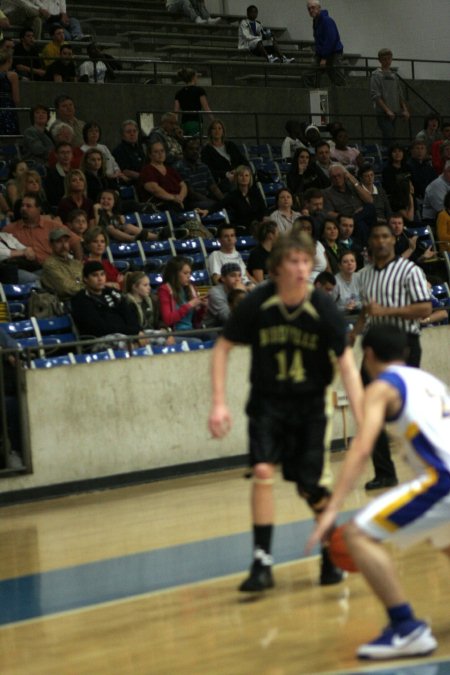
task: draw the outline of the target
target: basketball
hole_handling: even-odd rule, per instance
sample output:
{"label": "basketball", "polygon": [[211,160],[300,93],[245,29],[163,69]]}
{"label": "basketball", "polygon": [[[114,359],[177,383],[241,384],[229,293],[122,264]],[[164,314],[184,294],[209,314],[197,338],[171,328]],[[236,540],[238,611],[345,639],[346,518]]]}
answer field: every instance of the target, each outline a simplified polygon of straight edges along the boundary
{"label": "basketball", "polygon": [[345,541],[343,533],[345,525],[342,525],[335,528],[332,533],[329,542],[329,554],[331,559],[334,564],[343,570],[350,572],[357,572],[358,569],[349,552]]}

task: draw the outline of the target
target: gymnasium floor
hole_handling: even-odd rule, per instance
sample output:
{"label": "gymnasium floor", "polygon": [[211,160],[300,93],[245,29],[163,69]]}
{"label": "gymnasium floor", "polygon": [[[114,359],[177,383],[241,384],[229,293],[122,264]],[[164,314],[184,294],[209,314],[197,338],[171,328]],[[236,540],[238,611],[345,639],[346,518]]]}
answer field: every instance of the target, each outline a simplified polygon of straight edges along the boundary
{"label": "gymnasium floor", "polygon": [[[274,545],[276,588],[255,599],[243,597],[235,591],[248,566],[251,547],[248,513],[249,482],[242,479],[243,470],[235,470],[4,508],[0,509],[0,675],[170,675],[181,672],[190,675],[276,675],[383,672],[392,675],[450,675],[450,605],[449,564],[446,558],[425,545],[395,555],[405,585],[419,616],[432,622],[440,648],[428,659],[371,665],[356,661],[353,653],[360,642],[375,637],[385,621],[383,612],[358,573],[337,586],[322,588],[317,585],[318,558],[303,558],[303,547],[311,527],[308,510],[299,501],[292,486],[276,481],[277,523]],[[367,501],[365,490],[355,489],[347,515]],[[340,466],[339,456],[331,463],[334,471]]]}

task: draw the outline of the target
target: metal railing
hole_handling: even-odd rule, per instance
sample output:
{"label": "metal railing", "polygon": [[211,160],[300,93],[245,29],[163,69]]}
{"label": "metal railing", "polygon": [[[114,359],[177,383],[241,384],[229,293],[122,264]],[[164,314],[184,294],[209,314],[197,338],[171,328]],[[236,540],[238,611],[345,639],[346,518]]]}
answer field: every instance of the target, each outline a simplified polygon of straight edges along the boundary
{"label": "metal railing", "polygon": [[[221,119],[227,127],[227,138],[239,143],[259,144],[264,143],[280,144],[285,137],[284,128],[285,120],[292,116],[285,112],[250,112],[239,110],[214,110],[210,113],[203,113],[199,111],[190,111],[207,118],[211,113],[215,119]],[[325,117],[324,122],[318,126],[324,128],[329,122],[336,121],[342,122],[347,130],[352,142],[363,144],[374,143],[382,144],[381,134],[376,124],[376,115],[363,113],[341,113],[337,114],[330,112],[324,115],[323,111],[303,111],[297,110],[296,118],[308,123],[313,123],[315,119]],[[398,133],[395,140],[408,145],[415,136],[417,132],[423,128],[423,115],[413,115],[404,123],[405,129],[403,133]],[[2,155],[2,145],[7,146],[20,143],[22,135],[0,135],[0,158]],[[161,115],[167,112],[165,108],[151,110],[136,110],[136,117],[139,122],[141,116],[149,116],[159,120]],[[2,108],[8,110],[20,113],[29,113],[29,108],[21,107],[19,108]],[[207,121],[203,126],[202,140],[206,140]],[[442,115],[450,118],[450,110]],[[154,125],[158,126],[159,122]]]}

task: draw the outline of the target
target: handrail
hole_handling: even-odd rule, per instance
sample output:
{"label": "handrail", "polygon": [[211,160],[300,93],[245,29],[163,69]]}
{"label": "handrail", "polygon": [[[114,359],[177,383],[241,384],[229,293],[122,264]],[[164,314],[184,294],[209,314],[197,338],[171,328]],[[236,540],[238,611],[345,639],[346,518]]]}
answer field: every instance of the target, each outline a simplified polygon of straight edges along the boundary
{"label": "handrail", "polygon": [[[199,56],[190,58],[190,64],[205,67],[211,69],[211,77],[214,81],[214,69],[223,65],[231,66],[235,60],[237,65],[238,63],[244,61],[257,67],[272,70],[273,72],[273,67],[261,60],[257,60],[250,54],[239,52],[236,48],[236,60],[232,57],[219,63],[212,63]],[[180,59],[174,58],[168,58],[122,55],[113,55],[114,60],[119,63],[146,64],[154,66],[155,76],[157,76],[158,65],[171,65],[178,64]],[[365,73],[368,77],[371,72],[378,67],[376,64],[370,64],[369,61],[377,61],[377,57],[358,55],[357,60],[363,62],[363,65],[351,64],[344,63],[339,66],[342,70],[360,72]],[[416,68],[417,64],[431,64],[448,65],[450,70],[450,61],[442,60],[420,59],[406,59],[396,58],[396,62],[410,64],[412,81],[416,79]],[[311,51],[311,62],[298,62],[292,65],[297,69],[306,70],[314,65],[313,54]],[[81,62],[88,60],[86,55],[73,54],[72,59],[77,62]],[[13,56],[13,61],[19,59],[23,60],[27,56],[21,56],[17,57]],[[61,60],[61,57],[52,57],[52,61],[57,60]],[[29,57],[31,61],[36,58],[36,55]],[[181,45],[189,50],[190,45]],[[303,55],[299,50],[299,56]],[[290,70],[286,70],[287,75]],[[355,58],[356,54],[351,57]],[[400,78],[404,81],[404,77]]]}
{"label": "handrail", "polygon": [[440,115],[439,111],[426,99],[411,85],[401,76],[397,73],[398,78],[400,79],[403,84],[404,84],[408,91],[410,91],[416,96],[424,103],[428,106],[433,113]]}
{"label": "handrail", "polygon": [[[281,142],[284,136],[277,133],[264,134],[261,130],[261,120],[265,118],[274,120],[278,118],[285,121],[288,116],[286,112],[254,112],[239,110],[212,110],[210,114],[202,111],[192,111],[207,117],[211,114],[216,117],[224,117],[231,116],[235,118],[253,117],[253,130],[240,136],[230,133],[228,138],[237,142],[253,143]],[[346,120],[351,138],[356,142],[363,144],[368,142],[381,143],[381,135],[375,135],[366,131],[368,122],[374,129],[376,117],[374,113],[334,113],[330,112],[326,114],[327,121],[336,120]],[[414,121],[418,121],[418,127],[422,129],[423,121],[423,115],[412,115],[409,120],[409,135],[397,135],[397,140],[409,143],[414,135],[412,131]],[[323,117],[323,111],[307,110],[303,112],[299,111],[297,115],[310,123],[315,119]],[[8,145],[20,142],[24,135],[8,135],[0,134],[0,155],[2,145]],[[156,109],[136,109],[136,117],[139,124],[139,115],[151,113],[156,119],[168,111],[164,109]],[[1,109],[21,113],[29,113],[30,109],[26,107],[12,108],[5,107]],[[351,120],[355,120],[354,131],[350,129]],[[279,126],[280,130],[284,127],[284,123]],[[323,127],[325,124],[317,124]],[[205,138],[204,132],[201,138]]]}

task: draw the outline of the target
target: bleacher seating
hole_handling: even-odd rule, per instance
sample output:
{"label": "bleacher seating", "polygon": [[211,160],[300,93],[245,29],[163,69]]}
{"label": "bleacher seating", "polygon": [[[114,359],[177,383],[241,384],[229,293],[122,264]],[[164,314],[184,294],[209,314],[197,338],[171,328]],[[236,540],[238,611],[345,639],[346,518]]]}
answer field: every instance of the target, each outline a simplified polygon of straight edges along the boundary
{"label": "bleacher seating", "polygon": [[109,261],[113,264],[126,262],[129,268],[142,269],[145,264],[145,257],[142,252],[139,242],[122,243],[110,242],[106,250]]}
{"label": "bleacher seating", "polygon": [[10,315],[13,319],[26,317],[28,303],[31,293],[36,290],[37,286],[35,283],[29,283],[25,284],[0,284],[0,300],[7,303]]}
{"label": "bleacher seating", "polygon": [[0,328],[16,341],[20,349],[31,348],[37,348],[42,356],[44,352],[39,348],[44,347],[54,347],[58,349],[66,343],[78,341],[79,337],[76,330],[70,314],[57,317],[41,318],[32,317],[23,320],[0,323]]}
{"label": "bleacher seating", "polygon": [[[189,22],[182,16],[168,15],[162,3],[155,0],[129,0],[126,6],[107,0],[96,0],[94,5],[86,0],[69,3],[69,8],[96,39],[124,57],[125,80],[131,72],[139,72],[139,77],[149,77],[160,69],[171,83],[176,82],[176,70],[191,58],[207,84],[211,81],[213,65],[222,64],[230,86],[234,83],[239,72],[244,72],[246,78],[264,78],[269,84],[277,78],[293,84],[295,79],[300,81],[304,66],[313,61],[312,42],[286,39],[286,30],[281,27],[271,29],[284,51],[289,54],[295,53],[296,63],[292,67],[280,65],[273,67],[263,60],[248,54],[238,53],[236,47],[237,20],[242,17],[229,15],[218,25],[200,25]],[[216,239],[174,239],[176,233],[183,233],[183,226],[187,221],[200,219],[196,211],[175,214],[163,213],[131,213],[126,215],[126,221],[159,233],[168,226],[169,240],[153,242],[111,243],[107,250],[108,259],[122,271],[130,269],[144,269],[149,275],[153,289],[162,282],[161,272],[165,263],[172,255],[186,255],[192,263],[194,283],[207,286],[210,282],[205,267],[207,254],[220,247]],[[268,206],[273,207],[275,194],[283,185],[290,163],[281,161],[281,147],[278,143],[277,132],[274,138],[266,139],[249,138],[240,144],[240,148],[259,178],[259,187]],[[366,159],[372,163],[377,174],[381,172],[387,149],[377,143],[360,143],[358,147]],[[12,318],[26,316],[26,296],[13,298],[2,292],[6,287],[0,287],[0,300],[6,301]],[[229,214],[223,210],[201,218],[202,223],[213,232],[220,222],[230,222]],[[13,139],[1,147],[1,156],[9,159],[20,154],[20,140]],[[414,228],[409,234],[418,234],[420,240],[435,247],[431,228]],[[250,250],[257,243],[250,237],[238,237],[238,249],[246,259]],[[119,188],[122,199],[136,199],[135,189],[129,185]],[[9,169],[7,161],[0,160],[0,181],[5,180]],[[172,58],[161,70],[159,59]],[[82,46],[73,43],[75,53],[79,54]],[[145,58],[138,65],[137,54]],[[43,175],[42,165],[34,167]],[[358,55],[347,55],[349,62]]]}
{"label": "bleacher seating", "polygon": [[266,204],[270,208],[275,207],[276,195],[280,189],[286,187],[285,182],[281,181],[263,182],[258,181],[257,185],[261,193]]}

